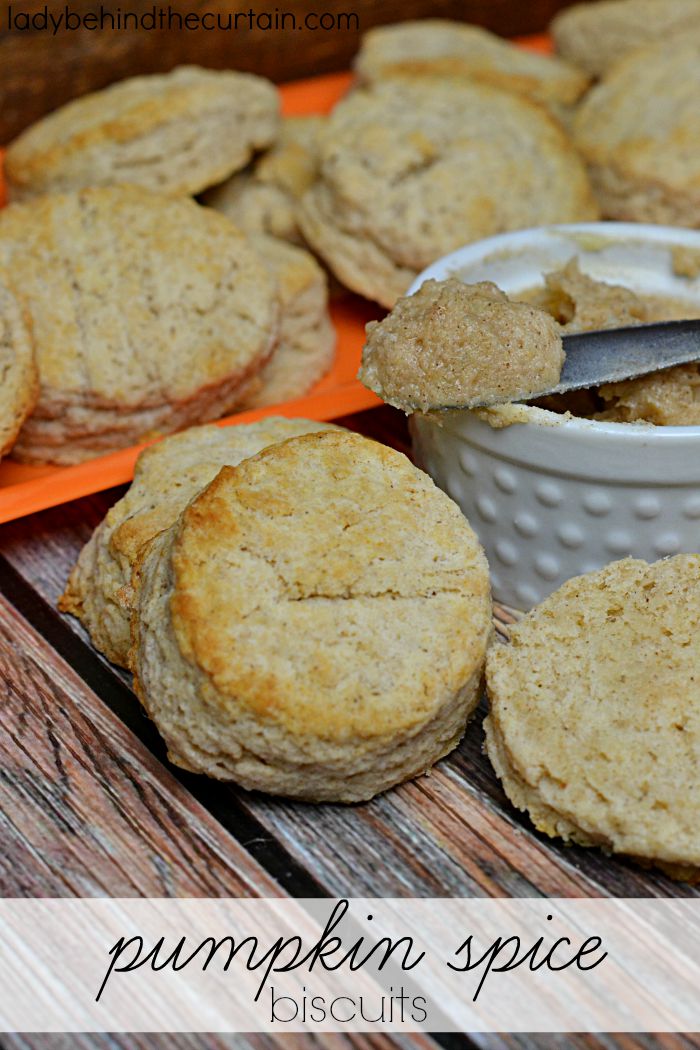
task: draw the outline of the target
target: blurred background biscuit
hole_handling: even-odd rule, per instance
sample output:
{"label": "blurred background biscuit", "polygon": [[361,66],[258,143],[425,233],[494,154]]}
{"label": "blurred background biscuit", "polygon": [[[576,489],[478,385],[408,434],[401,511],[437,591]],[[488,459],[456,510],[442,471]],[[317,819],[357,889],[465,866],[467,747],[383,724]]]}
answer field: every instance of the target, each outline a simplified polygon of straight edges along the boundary
{"label": "blurred background biscuit", "polygon": [[100,91],[72,101],[29,127],[9,146],[5,158],[5,171],[11,198],[15,200],[39,194],[116,183],[136,183],[156,192],[177,195],[196,194],[245,166],[255,151],[271,145],[278,131],[278,90],[268,81],[255,75],[185,66],[168,73],[129,78]]}
{"label": "blurred background biscuit", "polygon": [[464,244],[502,231],[541,224],[595,219],[598,213],[583,165],[560,125],[539,106],[509,93],[477,83],[412,78],[379,83],[374,88],[357,90],[336,106],[320,136],[320,178],[302,199],[299,220],[305,237],[345,286],[390,308],[418,274],[434,260]]}
{"label": "blurred background biscuit", "polygon": [[593,187],[605,218],[695,227],[700,226],[700,29],[699,25],[696,30],[675,38],[672,46],[665,40],[634,52],[614,66],[601,82],[584,99],[573,120],[572,131],[575,142],[587,163]]}
{"label": "blurred background biscuit", "polygon": [[557,53],[594,77],[601,77],[621,58],[637,48],[656,42],[675,33],[700,28],[700,0],[599,0],[594,3],[580,3],[557,13],[550,26]]}
{"label": "blurred background biscuit", "polygon": [[38,404],[21,432],[13,454],[28,462],[72,463],[190,425],[221,417],[240,403],[275,346],[278,310],[275,287],[264,263],[228,219],[191,201],[169,199],[136,187],[106,187],[44,197],[0,211],[0,267],[13,274],[32,322],[40,389]]}
{"label": "blurred background biscuit", "polygon": [[590,78],[579,69],[561,59],[525,50],[478,26],[440,19],[424,19],[374,28],[364,35],[354,66],[360,82],[369,84],[392,77],[416,77],[451,78],[473,80],[529,97],[545,106],[558,116],[565,116],[587,88]]}
{"label": "blurred background biscuit", "polygon": [[287,117],[283,120],[278,137],[270,149],[262,153],[243,171],[223,183],[208,190],[202,201],[229,216],[244,232],[268,234],[298,244],[304,244],[297,220],[298,200],[315,180],[318,167],[318,135],[326,119],[321,116]]}

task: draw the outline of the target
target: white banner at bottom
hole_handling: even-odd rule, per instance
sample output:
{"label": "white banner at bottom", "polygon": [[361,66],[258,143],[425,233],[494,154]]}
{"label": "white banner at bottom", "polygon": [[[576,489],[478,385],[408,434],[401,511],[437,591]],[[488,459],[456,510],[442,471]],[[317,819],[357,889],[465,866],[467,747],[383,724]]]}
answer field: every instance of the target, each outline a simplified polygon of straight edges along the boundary
{"label": "white banner at bottom", "polygon": [[0,899],[0,1030],[7,1031],[60,1032],[557,1032],[700,1032],[700,899],[519,899]]}

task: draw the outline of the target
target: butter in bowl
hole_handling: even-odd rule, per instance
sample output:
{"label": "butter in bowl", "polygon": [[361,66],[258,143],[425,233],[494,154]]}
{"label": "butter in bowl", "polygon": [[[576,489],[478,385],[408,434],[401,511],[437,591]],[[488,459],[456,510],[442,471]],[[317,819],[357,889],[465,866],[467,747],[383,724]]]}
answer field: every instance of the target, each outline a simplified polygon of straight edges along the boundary
{"label": "butter in bowl", "polygon": [[[400,345],[405,370],[381,396],[410,412],[415,459],[462,508],[478,534],[489,559],[495,599],[518,610],[531,608],[572,576],[597,569],[626,555],[653,561],[663,556],[698,550],[700,509],[700,374],[697,326],[656,324],[700,317],[700,232],[676,228],[614,222],[527,229],[470,245],[438,261],[416,279],[408,294],[415,301],[426,298],[419,332],[411,315],[395,307],[383,350]],[[590,371],[596,350],[586,332],[635,328],[650,325],[645,334],[628,331],[628,346],[648,352],[653,341],[664,370],[544,397],[543,392],[564,388],[577,359]],[[609,331],[603,340],[621,375],[635,375],[625,357],[623,332]],[[362,378],[376,389],[379,334],[370,331]],[[476,310],[473,292],[454,288],[455,279],[477,289]],[[451,287],[450,308],[436,289]],[[454,356],[467,343],[472,353]]]}

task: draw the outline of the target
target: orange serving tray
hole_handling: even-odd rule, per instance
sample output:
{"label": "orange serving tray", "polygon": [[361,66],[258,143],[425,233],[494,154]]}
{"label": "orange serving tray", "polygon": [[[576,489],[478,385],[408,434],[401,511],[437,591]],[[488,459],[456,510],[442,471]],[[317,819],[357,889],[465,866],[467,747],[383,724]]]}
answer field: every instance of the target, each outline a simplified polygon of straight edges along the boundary
{"label": "orange serving tray", "polygon": [[[273,406],[240,413],[221,421],[219,425],[232,425],[254,421],[272,415],[329,420],[378,405],[380,400],[356,380],[367,321],[382,316],[381,308],[356,296],[348,294],[332,300],[331,314],[337,333],[336,355],[332,370],[304,397]],[[0,464],[0,523],[5,522],[127,482],[132,478],[136,458],[145,445],[138,445],[70,467],[30,466],[5,459]],[[352,78],[350,73],[339,73],[289,83],[280,87],[284,115],[302,115],[328,112],[349,88]],[[524,46],[545,51],[551,47],[547,37],[532,37],[522,41]],[[2,177],[2,154],[0,150],[0,207],[4,201],[4,187]]]}

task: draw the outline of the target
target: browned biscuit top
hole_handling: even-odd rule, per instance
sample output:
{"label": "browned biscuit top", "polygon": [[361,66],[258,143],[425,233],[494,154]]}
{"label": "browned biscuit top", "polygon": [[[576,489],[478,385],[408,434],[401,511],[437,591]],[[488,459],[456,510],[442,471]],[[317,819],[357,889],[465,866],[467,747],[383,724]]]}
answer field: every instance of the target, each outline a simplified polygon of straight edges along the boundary
{"label": "browned biscuit top", "polygon": [[340,432],[304,436],[274,446],[235,468],[224,468],[214,482],[185,510],[172,550],[173,592],[170,604],[174,635],[183,658],[205,676],[207,702],[227,711],[242,709],[293,733],[342,742],[419,729],[477,670],[490,629],[488,571],[481,547],[458,508],[401,454],[354,434]]}
{"label": "browned biscuit top", "polygon": [[133,77],[72,101],[31,126],[10,145],[6,157],[6,172],[12,199],[54,191],[127,182],[139,184],[156,192],[185,195],[195,193],[222,180],[246,164],[255,150],[270,146],[278,132],[278,91],[266,79],[248,74],[184,66],[169,73]]}

